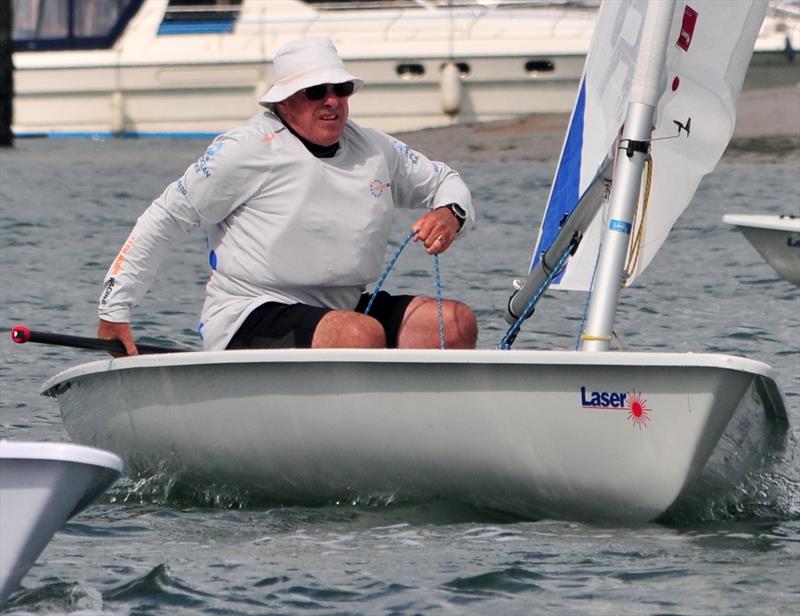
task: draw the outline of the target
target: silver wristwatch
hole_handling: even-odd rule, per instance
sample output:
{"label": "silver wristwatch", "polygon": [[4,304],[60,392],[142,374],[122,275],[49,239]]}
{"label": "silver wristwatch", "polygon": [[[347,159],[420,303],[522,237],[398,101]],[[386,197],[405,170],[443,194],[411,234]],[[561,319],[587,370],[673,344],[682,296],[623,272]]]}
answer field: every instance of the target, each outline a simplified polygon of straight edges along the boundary
{"label": "silver wristwatch", "polygon": [[451,203],[443,207],[447,208],[454,216],[455,216],[459,223],[459,231],[466,220],[467,216],[466,211],[459,205],[455,203]]}

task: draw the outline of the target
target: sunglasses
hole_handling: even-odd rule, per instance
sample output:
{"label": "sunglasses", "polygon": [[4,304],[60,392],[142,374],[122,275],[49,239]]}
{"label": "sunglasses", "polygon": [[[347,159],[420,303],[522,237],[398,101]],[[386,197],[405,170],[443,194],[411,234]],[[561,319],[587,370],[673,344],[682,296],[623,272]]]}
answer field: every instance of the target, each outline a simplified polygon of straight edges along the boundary
{"label": "sunglasses", "polygon": [[306,88],[303,91],[306,97],[310,101],[318,101],[324,99],[328,92],[330,86],[335,96],[341,98],[346,98],[353,94],[356,85],[351,81],[341,83],[333,84],[321,84]]}

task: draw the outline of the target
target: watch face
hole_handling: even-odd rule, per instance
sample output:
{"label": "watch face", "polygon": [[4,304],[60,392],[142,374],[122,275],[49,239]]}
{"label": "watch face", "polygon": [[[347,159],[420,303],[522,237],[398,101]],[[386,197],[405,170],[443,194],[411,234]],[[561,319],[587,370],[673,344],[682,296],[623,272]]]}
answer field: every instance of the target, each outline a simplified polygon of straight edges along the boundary
{"label": "watch face", "polygon": [[456,217],[462,220],[466,220],[466,214],[465,210],[456,204],[450,204],[447,206]]}

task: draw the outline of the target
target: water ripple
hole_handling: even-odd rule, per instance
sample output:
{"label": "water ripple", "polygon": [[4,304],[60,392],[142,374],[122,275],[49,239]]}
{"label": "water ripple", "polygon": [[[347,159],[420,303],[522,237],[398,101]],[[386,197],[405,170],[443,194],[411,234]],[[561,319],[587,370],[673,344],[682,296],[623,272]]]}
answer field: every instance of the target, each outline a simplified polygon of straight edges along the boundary
{"label": "water ripple", "polygon": [[135,605],[139,609],[145,609],[149,606],[156,605],[166,605],[181,608],[199,608],[204,605],[209,594],[192,588],[171,575],[168,567],[163,564],[159,564],[144,575],[136,578],[105,592],[104,599],[110,602],[122,602]]}
{"label": "water ripple", "polygon": [[[608,529],[549,521],[529,521],[453,503],[404,504],[385,493],[316,507],[281,507],[219,484],[190,491],[163,467],[123,481],[55,536],[3,613],[153,614],[159,616],[210,614],[578,614],[726,614],[797,613],[800,548],[800,289],[778,279],[740,234],[720,224],[723,213],[742,211],[779,212],[799,199],[796,163],[725,164],[701,185],[694,203],[641,280],[622,293],[615,327],[619,346],[631,350],[722,352],[761,360],[775,368],[789,409],[791,432],[775,472],[750,478],[733,503],[721,503],[660,524]],[[17,324],[78,335],[94,335],[100,279],[136,219],[161,187],[174,180],[204,149],[198,141],[22,142],[3,162],[0,223],[0,318],[7,328]],[[514,278],[526,272],[552,173],[552,163],[458,164],[473,191],[480,217],[473,233],[461,239],[441,258],[444,292],[473,305],[480,321],[479,346],[493,349],[507,328],[503,315]],[[7,335],[0,337],[0,430],[4,437],[68,441],[56,404],[37,393],[44,380],[61,369],[98,357],[79,350],[13,345]],[[195,329],[207,275],[205,239],[198,232],[163,265],[159,278],[137,309],[136,334],[156,343],[199,346]],[[573,349],[587,294],[547,292],[515,344],[515,348]],[[388,282],[390,292],[432,293],[431,259],[416,245],[407,248]],[[391,256],[420,212],[400,211],[387,255]]]}
{"label": "water ripple", "polygon": [[513,593],[511,594],[543,590],[536,582],[546,578],[546,576],[517,567],[513,567],[502,570],[484,573],[468,577],[459,577],[442,585],[443,587],[461,594],[481,596],[497,593]]}

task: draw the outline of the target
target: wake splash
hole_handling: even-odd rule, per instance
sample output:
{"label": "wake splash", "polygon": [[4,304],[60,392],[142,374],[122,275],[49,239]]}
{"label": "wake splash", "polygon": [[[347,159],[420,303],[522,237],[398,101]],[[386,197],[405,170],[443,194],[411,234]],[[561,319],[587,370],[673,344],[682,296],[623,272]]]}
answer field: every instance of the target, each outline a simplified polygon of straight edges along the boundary
{"label": "wake splash", "polygon": [[36,588],[26,588],[24,584],[11,595],[8,601],[3,607],[3,614],[27,614],[36,613],[59,614],[71,613],[90,614],[114,614],[105,609],[102,595],[99,591],[83,582],[76,582],[59,580],[50,582]]}
{"label": "wake splash", "polygon": [[[363,512],[379,512],[401,518],[404,514],[421,521],[440,523],[462,523],[466,521],[494,521],[500,523],[539,520],[505,512],[488,510],[470,503],[455,501],[416,501],[389,491],[370,494],[355,494],[345,498],[326,502],[312,503],[283,502],[268,498],[263,494],[236,486],[210,483],[201,486],[184,482],[174,473],[163,470],[135,478],[122,477],[106,495],[108,501],[115,504],[153,505],[178,509],[204,508],[217,510],[318,509]],[[700,490],[670,510],[656,522],[673,528],[711,522],[772,522],[800,520],[800,482],[792,475],[795,471],[788,460],[782,460],[772,471],[754,474],[735,486],[734,490],[723,496],[712,497]],[[791,447],[787,447],[788,453],[795,450]]]}
{"label": "wake splash", "polygon": [[155,505],[181,509],[196,507],[227,510],[249,509],[259,504],[250,491],[234,486],[211,484],[199,487],[181,481],[178,475],[167,471],[161,471],[131,479],[127,477],[120,479],[108,493],[110,502],[122,504]]}

